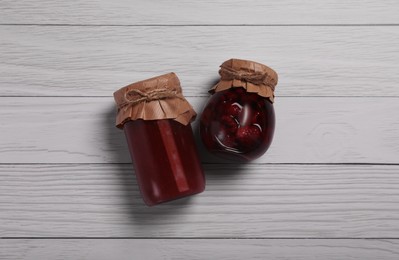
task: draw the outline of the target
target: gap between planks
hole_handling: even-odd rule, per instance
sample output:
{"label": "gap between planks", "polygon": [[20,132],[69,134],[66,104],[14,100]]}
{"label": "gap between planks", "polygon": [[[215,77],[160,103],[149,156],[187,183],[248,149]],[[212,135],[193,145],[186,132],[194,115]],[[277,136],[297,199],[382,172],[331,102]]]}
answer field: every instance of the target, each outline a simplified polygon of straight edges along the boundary
{"label": "gap between planks", "polygon": [[[279,165],[296,166],[294,165],[303,166],[360,166],[399,166],[399,163],[267,163],[269,162],[262,163],[252,162],[247,165],[258,166]],[[91,163],[92,162],[86,163],[60,163],[54,162],[56,163],[0,163],[0,165],[8,166],[11,165],[21,166],[26,165],[57,165],[61,166],[66,165],[70,166],[75,165],[73,166],[88,165],[130,165],[133,163],[129,162],[114,163],[110,162],[100,163],[95,162]],[[227,166],[242,165],[242,163],[238,163],[228,162],[224,163],[206,162],[202,162],[203,165],[213,166],[217,165],[222,166]]]}
{"label": "gap between planks", "polygon": [[317,24],[123,24],[83,24],[61,23],[47,23],[43,24],[37,23],[1,23],[0,26],[45,26],[68,27],[376,27],[399,26],[399,24],[395,23],[373,24],[366,23],[366,24]]}
{"label": "gap between planks", "polygon": [[132,240],[153,240],[157,239],[170,240],[176,240],[180,239],[189,240],[399,240],[399,236],[397,237],[361,237],[363,238],[355,237],[233,237],[235,236],[229,237],[76,237],[72,236],[58,237],[38,237],[32,236],[30,237],[22,236],[20,237],[0,237],[0,239],[7,240],[73,240],[77,239],[82,240],[123,240],[127,239]]}

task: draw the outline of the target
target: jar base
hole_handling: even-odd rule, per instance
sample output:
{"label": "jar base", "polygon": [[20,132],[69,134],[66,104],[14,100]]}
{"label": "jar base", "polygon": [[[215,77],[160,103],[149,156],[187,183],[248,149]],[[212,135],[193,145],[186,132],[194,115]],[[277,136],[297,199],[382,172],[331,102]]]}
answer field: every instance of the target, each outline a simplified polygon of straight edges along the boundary
{"label": "jar base", "polygon": [[157,205],[169,203],[177,200],[190,197],[190,196],[202,193],[205,189],[205,185],[199,189],[189,192],[186,193],[176,197],[169,198],[158,200],[157,201],[153,200],[150,201],[145,199],[145,198],[143,199],[146,206],[147,205],[148,207],[152,207]]}
{"label": "jar base", "polygon": [[230,151],[216,150],[209,150],[209,152],[213,155],[217,156],[217,157],[231,161],[235,161],[243,163],[247,163],[257,158],[255,158],[246,155],[242,153],[231,153]]}

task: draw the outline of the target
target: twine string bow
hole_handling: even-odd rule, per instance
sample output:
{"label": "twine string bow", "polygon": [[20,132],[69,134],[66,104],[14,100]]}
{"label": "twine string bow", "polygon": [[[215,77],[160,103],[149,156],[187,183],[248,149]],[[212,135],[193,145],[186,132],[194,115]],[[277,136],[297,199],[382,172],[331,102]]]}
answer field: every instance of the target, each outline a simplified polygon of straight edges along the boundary
{"label": "twine string bow", "polygon": [[224,67],[220,67],[222,68],[218,71],[222,79],[227,80],[235,80],[233,79],[239,80],[257,85],[266,85],[270,87],[274,91],[275,87],[271,84],[268,81],[268,73],[254,72],[237,71],[230,68]]}
{"label": "twine string bow", "polygon": [[160,89],[156,89],[146,92],[136,89],[132,89],[128,91],[124,94],[124,101],[121,105],[120,108],[126,107],[125,108],[126,110],[129,106],[133,106],[135,105],[143,102],[147,102],[164,99],[171,98],[176,98],[183,99],[182,95],[177,92],[176,90],[172,90],[165,88],[158,88]]}

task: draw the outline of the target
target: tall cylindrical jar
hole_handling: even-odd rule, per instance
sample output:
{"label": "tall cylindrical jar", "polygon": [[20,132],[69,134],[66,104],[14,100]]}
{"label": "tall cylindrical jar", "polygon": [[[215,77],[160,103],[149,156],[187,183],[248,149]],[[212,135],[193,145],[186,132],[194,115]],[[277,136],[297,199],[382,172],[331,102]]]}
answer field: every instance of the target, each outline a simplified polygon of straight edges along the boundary
{"label": "tall cylindrical jar", "polygon": [[196,147],[190,122],[197,116],[192,107],[184,97],[182,91],[178,77],[174,73],[170,73],[131,84],[116,91],[114,96],[118,109],[116,121],[116,126],[124,130],[128,146],[135,170],[137,180],[144,202],[149,206],[202,192],[206,186],[203,172]]}
{"label": "tall cylindrical jar", "polygon": [[215,154],[228,159],[243,161],[251,161],[263,155],[269,147],[272,141],[275,125],[275,117],[273,105],[274,97],[274,90],[278,80],[277,73],[273,70],[265,65],[252,61],[236,59],[231,59],[224,62],[220,67],[219,73],[221,77],[220,80],[210,91],[212,95],[205,107],[200,120],[200,133],[203,142],[208,151]]}

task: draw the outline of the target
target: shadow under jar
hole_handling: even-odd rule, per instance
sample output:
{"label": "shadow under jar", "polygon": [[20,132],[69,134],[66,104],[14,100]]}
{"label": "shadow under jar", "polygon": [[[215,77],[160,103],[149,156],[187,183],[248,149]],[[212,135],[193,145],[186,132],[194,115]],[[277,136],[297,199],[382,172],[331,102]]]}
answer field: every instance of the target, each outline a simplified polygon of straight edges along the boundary
{"label": "shadow under jar", "polygon": [[179,80],[174,73],[171,73],[131,84],[115,92],[114,97],[118,107],[118,111],[116,123],[117,127],[124,130],[132,160],[134,164],[137,180],[144,202],[150,206],[187,196],[202,192],[205,187],[205,180],[195,143],[195,141],[190,123],[196,115],[193,109],[182,94]]}
{"label": "shadow under jar", "polygon": [[223,63],[219,72],[221,79],[209,92],[213,94],[204,109],[200,121],[200,134],[203,142],[208,151],[223,158],[247,162],[256,159],[265,153],[269,147],[272,141],[275,127],[275,117],[273,105],[274,97],[274,90],[278,80],[277,73],[270,68],[262,64],[251,61],[235,59],[231,59]]}

